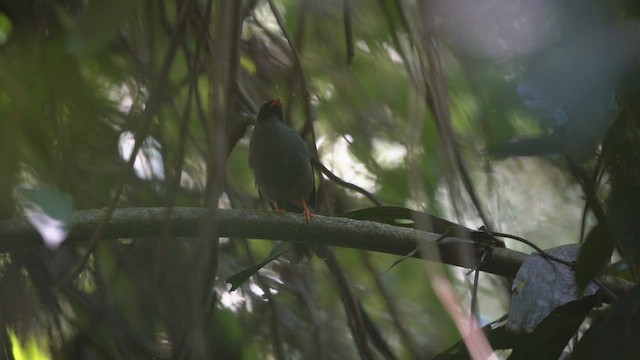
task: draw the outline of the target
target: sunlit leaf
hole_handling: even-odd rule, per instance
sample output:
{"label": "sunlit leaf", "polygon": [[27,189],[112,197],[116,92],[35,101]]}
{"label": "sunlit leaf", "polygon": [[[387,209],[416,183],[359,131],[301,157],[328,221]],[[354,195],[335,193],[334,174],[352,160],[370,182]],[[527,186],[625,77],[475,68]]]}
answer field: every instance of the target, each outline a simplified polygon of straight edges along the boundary
{"label": "sunlit leaf", "polygon": [[39,343],[37,339],[33,337],[29,337],[28,339],[18,339],[16,335],[11,331],[9,333],[11,340],[12,347],[11,348],[12,353],[14,359],[19,360],[42,360],[51,359],[50,355],[43,344]]}

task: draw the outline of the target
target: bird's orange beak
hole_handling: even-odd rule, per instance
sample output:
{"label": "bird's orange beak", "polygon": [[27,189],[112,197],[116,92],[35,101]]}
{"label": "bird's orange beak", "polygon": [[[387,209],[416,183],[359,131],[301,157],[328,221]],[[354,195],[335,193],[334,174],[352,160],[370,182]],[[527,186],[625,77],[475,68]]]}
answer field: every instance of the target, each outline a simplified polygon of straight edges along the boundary
{"label": "bird's orange beak", "polygon": [[271,104],[272,108],[274,106],[281,106],[281,103],[280,98],[277,98],[273,100]]}

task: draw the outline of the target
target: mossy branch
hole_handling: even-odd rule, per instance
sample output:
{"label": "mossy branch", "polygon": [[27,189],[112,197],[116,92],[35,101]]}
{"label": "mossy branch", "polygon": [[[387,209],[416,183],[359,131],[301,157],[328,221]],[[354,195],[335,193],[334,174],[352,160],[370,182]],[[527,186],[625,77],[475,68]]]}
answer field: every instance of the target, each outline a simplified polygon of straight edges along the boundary
{"label": "mossy branch", "polygon": [[[166,208],[128,208],[116,209],[108,223],[101,240],[125,238],[141,238],[158,237],[168,228],[173,237],[196,237],[202,221],[214,221],[221,237],[291,241],[358,249],[404,256],[419,248],[414,257],[432,260],[440,258],[444,263],[483,271],[501,276],[514,277],[527,254],[504,248],[490,248],[467,239],[452,237],[437,241],[442,235],[433,233],[375,222],[317,215],[308,224],[303,216],[296,214],[277,214],[263,211],[218,209],[215,219],[206,219],[208,212],[203,208],[173,208],[168,219]],[[18,250],[43,246],[43,242],[37,231],[23,218],[0,220],[0,251]],[[75,211],[71,217],[72,228],[66,242],[87,242],[96,227],[100,222],[103,210]],[[614,289],[621,290],[627,285],[614,279],[605,282]],[[491,255],[478,265],[479,253],[490,250]],[[437,248],[441,256],[434,256]]]}

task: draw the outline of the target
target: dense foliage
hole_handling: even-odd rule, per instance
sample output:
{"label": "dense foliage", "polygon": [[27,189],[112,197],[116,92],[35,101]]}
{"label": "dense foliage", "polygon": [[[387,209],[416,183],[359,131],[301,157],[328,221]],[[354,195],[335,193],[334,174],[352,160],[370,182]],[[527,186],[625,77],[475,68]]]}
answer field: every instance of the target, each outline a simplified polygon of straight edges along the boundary
{"label": "dense foliage", "polygon": [[[232,359],[465,358],[482,353],[483,336],[465,336],[473,326],[460,308],[484,325],[511,311],[510,326],[498,321],[485,329],[486,340],[499,355],[514,358],[556,358],[575,349],[574,358],[638,358],[638,290],[631,290],[640,265],[640,146],[640,8],[628,1],[521,1],[201,0],[9,0],[0,2],[0,220],[0,295],[0,342],[6,358],[209,358]],[[269,205],[259,198],[248,162],[248,141],[257,110],[264,100],[281,97],[286,123],[299,132],[326,170],[317,169],[317,214],[378,221],[443,234],[456,225],[513,235],[505,247],[487,232],[469,236],[502,254],[519,256],[534,250],[515,239],[525,238],[543,249],[582,242],[582,250],[561,248],[541,262],[527,261],[517,276],[493,269],[491,252],[468,254],[501,278],[437,263],[363,250],[317,247],[315,257],[298,263],[282,255],[231,291],[226,279],[287,248],[266,240],[223,237],[215,209],[259,209],[258,216],[271,216]],[[153,236],[124,235],[108,225],[115,208],[166,208],[166,221],[159,222]],[[176,237],[170,225],[173,207],[206,207],[207,215],[195,223],[192,236]],[[20,247],[5,233],[10,220],[26,216],[41,235],[44,245]],[[102,209],[89,235],[65,242],[78,210]],[[526,313],[538,319],[522,327],[512,322]],[[349,212],[382,204],[394,206],[357,214]],[[584,334],[585,341],[566,347],[576,334]],[[444,224],[426,212],[453,221]],[[442,263],[456,262],[444,253]],[[604,270],[616,279],[599,277]]]}

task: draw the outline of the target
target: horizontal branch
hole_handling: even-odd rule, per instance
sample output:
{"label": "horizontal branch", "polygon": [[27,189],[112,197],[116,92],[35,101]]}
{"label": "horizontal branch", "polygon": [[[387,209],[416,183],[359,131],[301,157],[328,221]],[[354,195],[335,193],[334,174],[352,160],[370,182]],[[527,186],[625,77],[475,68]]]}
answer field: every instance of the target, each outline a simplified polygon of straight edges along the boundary
{"label": "horizontal branch", "polygon": [[[471,240],[453,237],[437,241],[442,235],[433,233],[368,221],[316,215],[308,224],[303,216],[295,214],[276,214],[272,212],[218,209],[214,219],[205,219],[209,212],[203,208],[183,208],[173,208],[168,219],[166,208],[124,208],[115,210],[104,232],[103,240],[125,238],[144,238],[161,236],[169,221],[169,231],[173,237],[196,237],[202,221],[214,221],[220,236],[232,238],[245,238],[290,241],[359,249],[403,256],[411,253],[417,248],[421,249],[413,257],[439,261],[471,269],[478,268],[483,271],[513,278],[528,254],[502,248],[488,249],[487,245],[480,245]],[[0,251],[19,250],[42,246],[43,242],[39,234],[24,218],[0,220]],[[66,242],[83,242],[89,239],[102,216],[102,210],[86,210],[74,212],[71,218],[72,227]],[[492,251],[478,267],[479,255],[486,250]],[[622,286],[614,283],[613,288],[618,289]]]}

